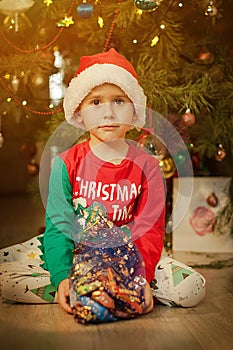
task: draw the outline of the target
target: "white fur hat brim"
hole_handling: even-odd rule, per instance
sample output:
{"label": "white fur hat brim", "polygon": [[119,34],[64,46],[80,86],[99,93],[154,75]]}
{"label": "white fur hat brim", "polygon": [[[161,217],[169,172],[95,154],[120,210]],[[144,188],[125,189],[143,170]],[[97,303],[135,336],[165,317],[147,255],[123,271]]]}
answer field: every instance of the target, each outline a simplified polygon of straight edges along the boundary
{"label": "white fur hat brim", "polygon": [[133,125],[141,128],[145,125],[146,109],[146,97],[142,88],[135,77],[125,69],[117,65],[108,63],[100,64],[97,63],[87,68],[71,80],[66,92],[63,105],[64,107],[65,117],[68,123],[80,128],[85,128],[84,125],[77,120],[77,109],[83,100],[91,91],[94,87],[99,86],[105,83],[109,83],[114,84],[122,89],[134,104],[135,111],[137,118],[133,121]]}

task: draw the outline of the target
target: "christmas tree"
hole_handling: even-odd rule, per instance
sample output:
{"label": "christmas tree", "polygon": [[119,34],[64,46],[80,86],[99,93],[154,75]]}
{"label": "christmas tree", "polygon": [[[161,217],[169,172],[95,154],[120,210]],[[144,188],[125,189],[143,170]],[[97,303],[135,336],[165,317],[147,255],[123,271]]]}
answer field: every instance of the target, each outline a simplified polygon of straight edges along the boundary
{"label": "christmas tree", "polygon": [[[232,166],[233,144],[232,136],[233,124],[233,52],[231,15],[233,8],[232,0],[216,1],[202,0],[192,1],[160,0],[156,1],[150,0],[23,0],[15,2],[14,0],[0,0],[1,61],[0,66],[0,108],[2,131],[0,135],[0,144],[4,142],[4,123],[13,116],[18,120],[18,125],[24,121],[35,124],[35,128],[40,131],[32,136],[46,140],[49,136],[64,119],[62,103],[66,87],[78,68],[80,56],[105,51],[113,47],[130,60],[136,69],[140,82],[148,98],[148,107],[165,117],[176,129],[183,139],[191,157],[195,175],[214,175],[232,176]],[[149,112],[145,129],[153,133],[157,132],[156,118],[151,118]],[[130,137],[137,138],[146,132],[144,130],[135,130]],[[173,150],[173,155],[183,163],[182,155]],[[59,92],[54,93],[53,85],[59,86]],[[166,147],[171,135],[168,135],[165,145]],[[175,167],[168,176],[174,175]],[[37,173],[37,167],[30,171]],[[26,152],[34,151],[27,148]]]}
{"label": "christmas tree", "polygon": [[[63,118],[62,100],[65,89],[77,69],[80,56],[108,50],[112,46],[128,58],[136,68],[140,81],[148,98],[148,106],[168,119],[182,135],[198,166],[198,170],[209,164],[208,171],[214,175],[229,175],[233,149],[232,134],[233,127],[232,110],[233,106],[232,97],[232,61],[233,52],[231,32],[232,27],[230,14],[232,9],[231,1],[211,1],[205,0],[180,2],[167,0],[160,1],[106,0],[86,1],[64,0],[60,1],[44,0],[22,0],[18,2],[1,0],[0,4],[1,56],[0,74],[2,87],[1,94],[1,111],[2,119],[8,114],[27,116],[28,122],[39,117],[43,130],[44,122],[50,126],[49,132],[58,125]],[[60,72],[59,78],[62,83],[63,92],[52,101],[49,89],[49,79]],[[214,168],[209,159],[216,165],[225,164]]]}

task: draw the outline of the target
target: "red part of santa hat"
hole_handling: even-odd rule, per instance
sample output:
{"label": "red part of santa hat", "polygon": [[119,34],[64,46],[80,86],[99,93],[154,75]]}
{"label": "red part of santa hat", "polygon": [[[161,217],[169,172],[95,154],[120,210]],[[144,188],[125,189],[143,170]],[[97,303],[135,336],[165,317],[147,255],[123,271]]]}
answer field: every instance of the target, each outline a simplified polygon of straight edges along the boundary
{"label": "red part of santa hat", "polygon": [[139,85],[137,75],[135,70],[131,63],[127,59],[112,48],[108,52],[100,53],[90,56],[84,56],[80,58],[80,65],[75,76],[71,81],[67,89],[64,99],[64,108],[66,120],[71,124],[77,127],[85,127],[77,119],[77,110],[80,104],[83,100],[90,92],[94,87],[99,86],[105,83],[111,83],[121,88],[131,100],[133,102],[137,118],[134,122],[134,126],[142,127],[145,123],[146,97],[141,86]]}

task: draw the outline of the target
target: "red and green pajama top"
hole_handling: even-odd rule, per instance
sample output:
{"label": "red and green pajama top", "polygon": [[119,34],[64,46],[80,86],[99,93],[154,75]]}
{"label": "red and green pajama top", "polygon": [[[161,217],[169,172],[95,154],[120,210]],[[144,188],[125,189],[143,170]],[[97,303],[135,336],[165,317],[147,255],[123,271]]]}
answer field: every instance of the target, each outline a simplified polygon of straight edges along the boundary
{"label": "red and green pajama top", "polygon": [[49,184],[49,192],[46,209],[46,228],[43,239],[43,266],[50,272],[52,284],[57,287],[62,280],[68,278],[70,269],[72,265],[74,244],[71,233],[75,215],[75,209],[79,202],[82,206],[87,207],[94,202],[100,202],[107,210],[109,218],[118,226],[127,225],[130,229],[132,238],[139,249],[145,262],[146,278],[149,284],[154,277],[155,267],[160,258],[163,246],[164,236],[165,201],[165,190],[160,168],[157,159],[131,144],[126,157],[121,163],[116,165],[102,160],[95,156],[89,146],[89,141],[74,146],[57,156],[53,164]]}

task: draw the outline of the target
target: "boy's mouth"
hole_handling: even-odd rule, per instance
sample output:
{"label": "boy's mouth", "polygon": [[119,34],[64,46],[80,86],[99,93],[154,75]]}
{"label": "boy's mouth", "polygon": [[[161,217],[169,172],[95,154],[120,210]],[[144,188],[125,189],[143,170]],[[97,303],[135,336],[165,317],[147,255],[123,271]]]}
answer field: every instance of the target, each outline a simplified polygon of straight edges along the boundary
{"label": "boy's mouth", "polygon": [[99,129],[110,130],[115,130],[113,129],[118,128],[118,125],[114,125],[110,124],[112,125],[102,125],[98,127]]}

